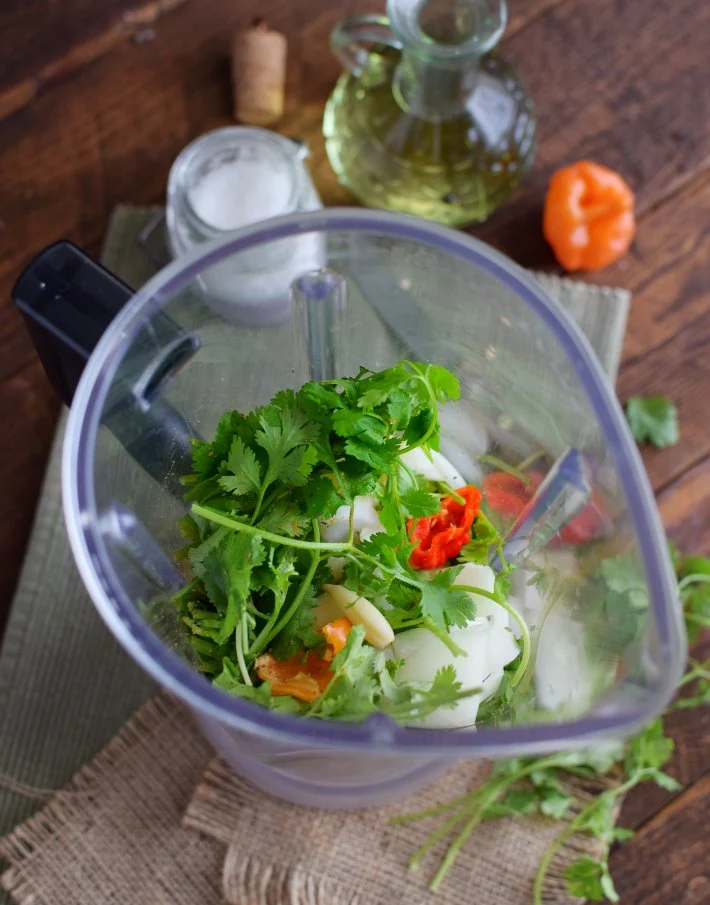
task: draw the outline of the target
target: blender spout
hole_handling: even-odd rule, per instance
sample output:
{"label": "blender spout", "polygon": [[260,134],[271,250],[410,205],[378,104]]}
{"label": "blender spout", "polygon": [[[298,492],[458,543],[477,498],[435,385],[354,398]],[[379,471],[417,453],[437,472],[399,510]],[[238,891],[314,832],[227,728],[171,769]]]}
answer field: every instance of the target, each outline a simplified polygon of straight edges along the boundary
{"label": "blender spout", "polygon": [[308,370],[311,380],[318,381],[333,379],[340,376],[344,361],[344,344],[347,340],[348,302],[348,288],[346,279],[333,271],[322,269],[305,273],[292,282],[290,289],[294,308],[294,327],[301,332],[308,355]]}

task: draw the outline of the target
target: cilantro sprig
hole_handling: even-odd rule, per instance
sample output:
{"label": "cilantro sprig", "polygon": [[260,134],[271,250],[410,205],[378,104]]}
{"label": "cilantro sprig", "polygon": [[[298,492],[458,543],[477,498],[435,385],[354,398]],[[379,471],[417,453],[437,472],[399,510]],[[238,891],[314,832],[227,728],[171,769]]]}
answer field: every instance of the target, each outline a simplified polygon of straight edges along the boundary
{"label": "cilantro sprig", "polygon": [[649,443],[659,448],[672,446],[678,443],[679,437],[677,407],[667,397],[658,395],[645,397],[635,396],[628,399],[625,411],[626,417],[632,433],[638,443]]}
{"label": "cilantro sprig", "polygon": [[[461,567],[452,566],[431,577],[410,567],[409,521],[438,513],[443,496],[454,493],[445,483],[425,480],[401,462],[402,454],[421,447],[427,452],[439,448],[438,404],[459,397],[458,381],[448,370],[433,364],[404,361],[379,373],[362,368],[355,377],[308,383],[298,391],[281,391],[267,404],[247,414],[231,411],[221,418],[212,442],[193,441],[193,473],[183,478],[192,513],[181,521],[181,532],[189,544],[178,554],[192,566],[192,581],[174,598],[202,668],[223,689],[278,710],[293,709],[306,715],[348,720],[362,719],[376,708],[404,721],[420,719],[437,706],[449,706],[480,690],[462,689],[453,670],[437,676],[429,689],[407,687],[393,681],[373,648],[365,644],[357,627],[350,632],[346,646],[331,662],[332,682],[310,707],[298,702],[286,705],[253,675],[255,659],[267,650],[285,659],[324,648],[324,639],[313,627],[313,609],[320,586],[333,580],[328,563],[333,556],[342,558],[345,586],[372,600],[387,598],[385,616],[396,631],[424,625],[456,655],[465,654],[451,639],[450,630],[475,618],[475,606],[469,593],[480,589],[455,587],[454,581]],[[375,496],[383,531],[357,543],[353,531],[354,499],[361,495]],[[461,558],[486,562],[489,550],[502,547],[502,538],[482,515],[475,525],[471,549]],[[319,526],[341,507],[350,507],[350,532],[341,543],[321,541]],[[523,651],[513,678],[516,684],[528,665],[530,640],[523,624]],[[491,597],[511,613],[499,588]]]}
{"label": "cilantro sprig", "polygon": [[[542,905],[545,880],[557,853],[572,836],[580,833],[600,840],[600,856],[582,855],[566,868],[564,874],[570,895],[595,901],[620,901],[609,868],[610,846],[633,837],[633,831],[615,825],[622,796],[641,783],[651,782],[668,791],[678,791],[682,786],[663,769],[673,755],[673,741],[665,735],[663,719],[659,717],[625,744],[620,742],[541,757],[511,759],[494,763],[489,778],[474,790],[432,809],[393,818],[392,823],[400,824],[418,820],[440,818],[442,822],[410,857],[409,868],[415,871],[436,843],[451,836],[449,847],[430,883],[430,889],[437,890],[475,829],[484,821],[509,816],[537,814],[565,822],[564,827],[546,850],[536,872],[532,892],[532,905]],[[671,544],[671,549],[689,641],[694,642],[702,630],[710,629],[710,558],[682,556]],[[637,611],[641,605],[637,567],[628,555],[607,559],[601,573],[612,605]],[[701,662],[690,658],[687,671],[678,686],[680,694],[669,710],[710,705],[710,661]],[[548,569],[537,581],[546,582],[554,604],[563,591],[574,597],[575,586]],[[577,797],[571,792],[570,779],[586,779],[591,790],[597,787],[596,795]],[[498,707],[505,696],[496,700]]]}

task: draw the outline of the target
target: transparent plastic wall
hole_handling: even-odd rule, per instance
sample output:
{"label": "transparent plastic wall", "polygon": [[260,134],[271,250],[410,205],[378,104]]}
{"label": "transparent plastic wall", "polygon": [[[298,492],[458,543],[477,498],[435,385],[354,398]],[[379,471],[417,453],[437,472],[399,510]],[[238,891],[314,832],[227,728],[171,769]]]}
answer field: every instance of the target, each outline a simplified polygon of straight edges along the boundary
{"label": "transparent plastic wall", "polygon": [[[230,314],[227,266],[237,274],[254,264],[255,247],[190,263],[149,287],[141,309],[126,317],[123,334],[106,341],[81,396],[82,416],[74,415],[69,467],[89,472],[71,492],[86,512],[77,551],[100,609],[129,651],[161,681],[191,704],[208,736],[231,763],[254,782],[303,804],[355,806],[400,795],[431,777],[445,757],[484,756],[562,747],[629,731],[663,705],[679,668],[682,646],[670,578],[648,486],[615,402],[587,345],[525,275],[499,255],[451,233],[388,215],[345,217],[351,229],[313,218],[319,233],[307,233],[307,219],[292,239],[273,233],[280,246],[256,245],[257,251],[296,256],[305,236],[320,243],[326,273],[273,287],[273,310],[250,318]],[[478,481],[487,468],[477,459],[486,452],[514,466],[535,452],[545,472],[574,456],[572,474],[558,478],[566,487],[510,550],[517,566],[510,594],[531,628],[538,660],[532,679],[536,700],[527,725],[451,732],[405,729],[378,715],[359,726],[342,726],[272,714],[221,693],[175,659],[190,660],[190,647],[167,598],[184,580],[173,561],[182,542],[174,523],[186,509],[177,480],[189,467],[186,436],[211,437],[222,413],[229,409],[248,410],[269,400],[276,391],[312,380],[382,369],[403,358],[433,361],[452,369],[461,381],[462,398],[443,413],[442,448],[469,481]],[[572,547],[561,544],[555,529],[576,510],[574,483],[588,502],[592,493],[605,512],[602,540]],[[477,427],[476,441],[463,448],[456,432],[461,418]],[[219,271],[219,302],[210,295],[211,276]],[[152,437],[154,414],[169,437]]]}

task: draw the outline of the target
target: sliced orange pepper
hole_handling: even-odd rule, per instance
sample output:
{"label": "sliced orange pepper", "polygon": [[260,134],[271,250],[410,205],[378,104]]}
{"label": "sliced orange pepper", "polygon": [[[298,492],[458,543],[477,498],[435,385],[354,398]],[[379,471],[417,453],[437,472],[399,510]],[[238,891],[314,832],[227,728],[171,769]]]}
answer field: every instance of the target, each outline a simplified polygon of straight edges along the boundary
{"label": "sliced orange pepper", "polygon": [[264,654],[258,657],[255,662],[256,673],[261,680],[270,682],[272,694],[276,696],[289,695],[305,702],[314,702],[325,689],[332,678],[329,662],[314,652],[310,652],[306,657],[294,656],[285,661],[278,661],[270,654]]}
{"label": "sliced orange pepper", "polygon": [[341,617],[325,625],[321,630],[328,644],[328,649],[323,657],[311,650],[306,656],[298,655],[294,656],[285,661],[276,660],[271,654],[263,654],[255,660],[255,670],[260,680],[270,682],[272,694],[276,696],[291,696],[303,701],[314,702],[325,689],[333,677],[329,667],[333,657],[344,648],[352,623],[347,617]]}
{"label": "sliced orange pepper", "polygon": [[626,253],[635,235],[634,194],[622,177],[611,169],[589,161],[580,161],[555,172],[550,180],[544,204],[543,232],[559,263],[568,271],[601,269],[613,263]]}
{"label": "sliced orange pepper", "polygon": [[350,629],[352,628],[352,623],[347,617],[343,616],[323,626],[321,632],[324,636],[329,646],[329,648],[325,655],[324,659],[329,661],[344,649]]}

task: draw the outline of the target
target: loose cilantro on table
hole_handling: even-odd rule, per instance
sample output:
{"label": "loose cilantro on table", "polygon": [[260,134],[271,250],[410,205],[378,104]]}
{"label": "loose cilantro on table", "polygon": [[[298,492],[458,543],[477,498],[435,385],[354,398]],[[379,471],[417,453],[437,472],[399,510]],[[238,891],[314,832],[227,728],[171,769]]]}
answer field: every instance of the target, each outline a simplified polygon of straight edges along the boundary
{"label": "loose cilantro on table", "polygon": [[[403,453],[415,449],[436,450],[439,442],[438,404],[459,397],[458,381],[450,372],[436,365],[405,361],[377,374],[362,368],[355,377],[306,384],[299,391],[280,391],[269,403],[245,415],[235,411],[224,414],[212,442],[193,441],[193,473],[183,479],[192,508],[179,527],[188,545],[178,555],[190,563],[194,579],[174,598],[202,668],[221,688],[274,709],[343,720],[360,720],[377,708],[405,721],[421,718],[438,706],[449,706],[479,690],[463,689],[452,671],[437,675],[430,689],[399,688],[380,661],[381,654],[363,642],[359,628],[351,629],[345,648],[332,659],[330,684],[312,705],[275,696],[254,675],[255,658],[267,651],[283,661],[311,650],[325,652],[324,637],[313,629],[313,609],[320,587],[332,580],[327,560],[336,555],[344,560],[344,584],[368,599],[388,598],[386,617],[396,631],[424,625],[456,654],[463,654],[450,637],[450,628],[466,625],[476,614],[468,590],[452,586],[460,567],[445,568],[433,578],[413,569],[408,560],[414,547],[409,538],[411,521],[437,513],[451,488],[416,475],[399,460]],[[344,543],[322,542],[318,524],[365,494],[375,496],[383,531],[356,545],[352,530]],[[481,514],[474,525],[472,547],[462,558],[486,563],[488,550],[501,548],[502,538]],[[492,597],[507,608],[499,587]],[[523,670],[530,656],[526,646],[522,659]]]}
{"label": "loose cilantro on table", "polygon": [[654,396],[644,397],[634,396],[627,401],[626,410],[626,417],[634,437],[638,443],[650,443],[660,448],[675,445],[679,439],[677,407],[665,396]]}
{"label": "loose cilantro on table", "polygon": [[[550,755],[545,757],[518,758],[495,763],[487,780],[470,792],[437,807],[393,818],[395,824],[439,817],[443,821],[410,857],[409,868],[416,871],[426,855],[439,840],[454,836],[429,886],[436,891],[474,830],[485,820],[535,813],[565,822],[564,828],[548,847],[538,868],[532,891],[532,905],[542,905],[544,884],[555,857],[566,841],[576,834],[590,835],[601,842],[601,856],[581,855],[564,872],[569,894],[593,901],[620,901],[609,868],[609,854],[612,844],[630,839],[634,831],[615,826],[621,798],[637,785],[651,781],[667,791],[677,791],[682,786],[663,770],[673,752],[673,741],[665,735],[663,721],[660,717],[626,743],[610,743],[584,750]],[[688,637],[696,641],[700,631],[710,629],[710,558],[683,556],[671,544],[671,549]],[[637,566],[627,555],[605,560],[601,573],[610,595],[619,595],[615,605],[637,611],[645,605],[641,597]],[[688,670],[679,684],[680,695],[670,709],[710,705],[710,661],[689,660]],[[574,596],[574,583],[548,569],[538,576],[554,602],[565,589]],[[504,679],[499,696],[481,706],[484,718],[495,722],[496,713],[511,708],[511,689]],[[569,780],[581,778],[589,781],[591,789],[605,779],[604,788],[592,797],[577,798],[570,790]]]}

